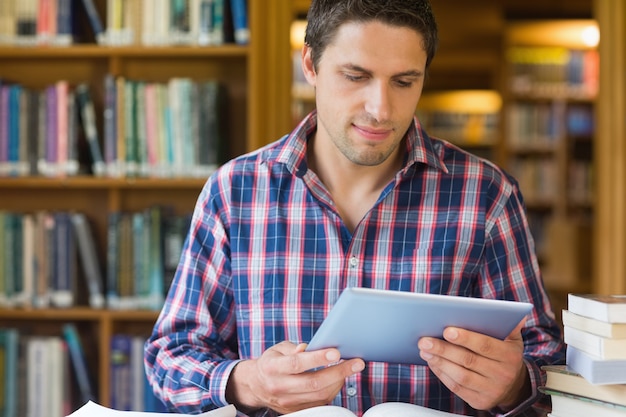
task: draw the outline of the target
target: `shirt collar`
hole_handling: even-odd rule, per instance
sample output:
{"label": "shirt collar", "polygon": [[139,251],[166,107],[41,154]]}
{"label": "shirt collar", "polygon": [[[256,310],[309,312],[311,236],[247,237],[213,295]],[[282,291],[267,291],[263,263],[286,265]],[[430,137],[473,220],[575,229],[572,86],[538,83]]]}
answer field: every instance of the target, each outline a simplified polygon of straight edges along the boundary
{"label": "shirt collar", "polygon": [[[306,157],[308,138],[317,130],[317,115],[315,109],[302,120],[296,128],[282,140],[280,146],[274,149],[275,153],[268,155],[268,162],[272,160],[285,165],[289,171],[298,176],[303,176],[307,170],[307,161]],[[421,126],[418,119],[415,117],[405,136],[407,149],[407,157],[402,171],[409,172],[415,165],[420,163],[447,172],[447,168],[443,160],[443,152],[437,152],[433,141]]]}

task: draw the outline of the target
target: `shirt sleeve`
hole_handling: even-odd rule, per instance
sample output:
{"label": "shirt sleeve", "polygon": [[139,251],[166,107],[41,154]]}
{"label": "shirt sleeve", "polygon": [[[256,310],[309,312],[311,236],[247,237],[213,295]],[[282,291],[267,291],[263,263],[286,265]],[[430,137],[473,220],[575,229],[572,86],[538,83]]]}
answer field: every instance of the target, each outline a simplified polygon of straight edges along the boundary
{"label": "shirt sleeve", "polygon": [[550,406],[549,397],[539,392],[538,387],[545,383],[545,372],[540,369],[543,365],[565,363],[565,347],[561,329],[556,320],[543,283],[535,251],[534,241],[527,221],[524,203],[516,182],[511,179],[513,187],[508,195],[504,194],[501,199],[502,203],[493,206],[490,226],[486,230],[487,235],[486,254],[486,270],[481,285],[480,295],[532,303],[534,307],[527,319],[523,330],[524,348],[524,355],[532,387],[532,396],[507,414],[493,413],[500,416],[534,416],[545,415]]}
{"label": "shirt sleeve", "polygon": [[200,194],[193,214],[189,231],[174,278],[161,313],[145,346],[144,360],[148,379],[155,393],[170,409],[183,413],[195,413],[227,405],[225,395],[227,382],[231,372],[238,360],[238,354],[232,290],[230,284],[231,277],[228,253],[229,247],[226,230],[223,200],[215,181],[209,180]]}

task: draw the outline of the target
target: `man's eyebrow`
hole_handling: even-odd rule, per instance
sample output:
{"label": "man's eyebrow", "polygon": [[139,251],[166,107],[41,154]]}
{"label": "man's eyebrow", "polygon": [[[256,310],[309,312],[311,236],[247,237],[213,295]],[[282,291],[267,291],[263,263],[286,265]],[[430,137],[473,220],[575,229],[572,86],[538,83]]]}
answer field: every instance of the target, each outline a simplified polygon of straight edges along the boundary
{"label": "man's eyebrow", "polygon": [[[408,71],[401,72],[393,75],[394,78],[403,77],[413,77],[418,78],[423,76],[425,72],[418,70],[406,70]],[[341,67],[347,70],[359,72],[369,75],[372,75],[372,72],[358,65],[354,64],[346,64]]]}

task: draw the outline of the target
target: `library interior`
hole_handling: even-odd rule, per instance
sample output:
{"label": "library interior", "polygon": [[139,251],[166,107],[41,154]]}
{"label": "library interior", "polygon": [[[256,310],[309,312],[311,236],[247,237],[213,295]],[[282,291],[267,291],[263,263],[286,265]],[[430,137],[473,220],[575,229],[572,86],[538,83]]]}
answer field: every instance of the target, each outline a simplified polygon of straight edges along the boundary
{"label": "library interior", "polygon": [[[196,199],[208,176],[224,161],[261,147],[288,133],[314,106],[314,93],[302,76],[299,57],[309,0],[264,0],[224,1],[223,16],[204,25],[203,0],[179,2],[181,11],[164,0],[0,0],[0,354],[0,374],[24,375],[15,381],[0,377],[0,415],[51,415],[45,398],[56,398],[60,417],[92,398],[104,405],[122,409],[152,409],[144,387],[129,395],[129,374],[141,379],[143,341],[151,331],[173,275]],[[621,0],[430,0],[439,25],[439,47],[429,71],[416,113],[428,132],[498,164],[519,180],[547,291],[559,321],[569,293],[626,294],[626,77],[626,7]],[[47,359],[62,382],[35,385],[42,377],[28,373],[26,362]],[[82,355],[86,373],[67,378],[73,354]],[[40,392],[39,401],[28,397],[30,392]],[[235,4],[244,4],[243,17]]]}

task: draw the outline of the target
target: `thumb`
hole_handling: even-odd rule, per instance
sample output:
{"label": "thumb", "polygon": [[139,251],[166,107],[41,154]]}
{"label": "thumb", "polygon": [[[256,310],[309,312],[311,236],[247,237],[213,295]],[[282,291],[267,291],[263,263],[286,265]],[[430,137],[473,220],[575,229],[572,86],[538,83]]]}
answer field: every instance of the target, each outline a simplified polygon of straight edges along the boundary
{"label": "thumb", "polygon": [[521,332],[525,325],[526,318],[523,318],[517,325],[510,333],[505,339],[506,340],[512,340],[510,341],[517,340],[522,340],[522,336]]}

